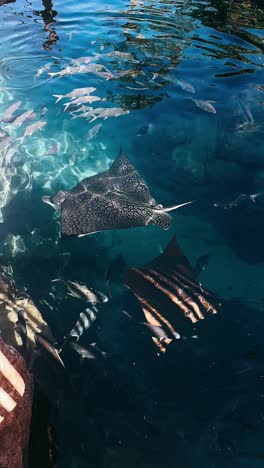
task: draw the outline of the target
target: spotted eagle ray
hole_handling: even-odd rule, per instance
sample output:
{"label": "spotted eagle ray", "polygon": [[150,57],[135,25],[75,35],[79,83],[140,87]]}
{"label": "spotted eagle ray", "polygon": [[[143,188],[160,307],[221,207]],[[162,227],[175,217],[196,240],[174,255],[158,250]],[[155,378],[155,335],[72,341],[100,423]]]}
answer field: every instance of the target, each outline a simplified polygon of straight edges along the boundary
{"label": "spotted eagle ray", "polygon": [[[138,300],[145,316],[146,322],[141,324],[146,325],[153,330],[152,339],[161,352],[165,352],[168,345],[175,339],[179,339],[179,336],[187,338],[195,335],[195,323],[219,311],[221,303],[218,297],[200,285],[192,268],[188,260],[182,252],[174,236],[165,249],[162,254],[154,259],[149,263],[139,268],[130,268],[126,270],[124,278],[124,283],[134,294]],[[129,311],[132,319],[133,317],[133,311]],[[140,322],[135,321],[139,326]]]}
{"label": "spotted eagle ray", "polygon": [[172,223],[172,218],[168,212],[189,204],[189,202],[166,208],[156,202],[152,196],[146,183],[139,173],[121,150],[119,155],[108,170],[102,173],[86,178],[72,189],[67,191],[60,191],[54,196],[50,197],[46,196],[41,198],[44,202],[49,204],[56,210],[61,210],[61,234],[76,236],[82,236],[105,230],[118,229],[123,229],[146,226],[152,224],[167,230]]}

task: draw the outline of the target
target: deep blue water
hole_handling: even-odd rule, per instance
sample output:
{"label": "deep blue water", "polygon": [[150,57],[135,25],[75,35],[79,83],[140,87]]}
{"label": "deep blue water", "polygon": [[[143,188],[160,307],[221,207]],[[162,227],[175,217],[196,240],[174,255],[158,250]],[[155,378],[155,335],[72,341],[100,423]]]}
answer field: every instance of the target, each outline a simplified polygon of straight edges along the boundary
{"label": "deep blue water", "polygon": [[[239,301],[228,309],[242,316],[230,333],[225,327],[218,332],[217,367],[221,390],[214,407],[214,378],[201,367],[192,378],[192,356],[183,350],[165,370],[159,369],[159,379],[173,381],[173,397],[163,389],[163,402],[146,430],[140,426],[147,407],[153,406],[152,377],[144,351],[115,328],[115,307],[121,307],[119,279],[112,282],[118,297],[104,318],[102,337],[106,348],[126,356],[123,368],[133,398],[140,400],[137,417],[131,411],[122,416],[126,402],[104,411],[104,432],[123,434],[124,440],[113,440],[104,466],[111,468],[136,466],[149,467],[256,468],[262,466],[264,455],[261,442],[263,431],[262,395],[257,384],[248,390],[250,377],[243,373],[244,380],[226,395],[225,388],[232,387],[227,369],[234,349],[243,349],[242,356],[251,350],[244,349],[239,330],[247,325],[258,332],[251,337],[253,349],[261,341],[264,305],[263,279],[264,257],[264,159],[263,155],[264,105],[264,14],[262,1],[183,1],[123,0],[110,2],[54,1],[0,3],[0,90],[1,142],[10,136],[11,140],[1,146],[0,200],[1,212],[0,237],[1,264],[12,266],[14,280],[32,296],[57,336],[62,337],[80,313],[75,301],[63,297],[50,281],[63,274],[65,278],[105,290],[104,273],[119,256],[128,266],[140,266],[160,254],[174,233],[192,265],[203,255],[207,255],[199,279],[205,286],[225,299]],[[152,194],[164,207],[192,200],[198,201],[173,213],[174,224],[167,232],[154,226],[101,232],[82,238],[61,238],[59,234],[60,222],[52,208],[41,201],[42,196],[51,196],[64,189],[71,189],[84,178],[107,170],[121,148],[147,182]],[[60,467],[103,466],[89,459],[95,442],[89,431],[78,426],[82,411],[93,414],[92,406],[83,410],[70,397],[72,412],[67,421],[68,433],[61,443],[65,454],[60,461]],[[63,95],[83,87],[94,87],[97,100],[87,105],[91,107],[89,116],[76,118],[79,106],[64,106],[70,99],[56,100],[55,95]],[[3,121],[4,112],[16,101],[23,101],[14,116],[32,109],[36,115],[32,122],[25,122],[19,127]],[[47,123],[42,129],[20,140],[28,126],[40,120]],[[123,115],[100,118],[97,108],[112,109]],[[89,373],[82,373],[81,388],[89,393]],[[207,110],[198,107],[192,99],[207,101]],[[16,148],[11,161],[7,163],[9,149]],[[51,292],[54,296],[52,308],[48,307]],[[177,395],[177,374],[182,384]],[[216,112],[208,112],[208,100]],[[233,345],[225,346],[226,334]],[[260,370],[255,381],[263,382]],[[239,385],[246,387],[241,398]],[[72,74],[57,74],[71,69]],[[233,414],[239,404],[239,416]],[[204,387],[210,393],[204,398]],[[186,358],[186,370],[182,363]]]}

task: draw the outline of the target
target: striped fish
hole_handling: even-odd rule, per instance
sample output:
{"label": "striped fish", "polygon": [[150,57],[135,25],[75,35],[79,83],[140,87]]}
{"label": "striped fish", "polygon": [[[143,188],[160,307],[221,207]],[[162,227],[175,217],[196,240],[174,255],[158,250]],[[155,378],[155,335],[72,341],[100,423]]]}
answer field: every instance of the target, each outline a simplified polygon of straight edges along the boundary
{"label": "striped fish", "polygon": [[76,341],[78,341],[84,332],[84,331],[88,329],[96,319],[98,314],[98,310],[96,307],[92,306],[91,307],[86,309],[82,312],[80,313],[79,318],[76,323],[72,330],[69,333],[66,338],[72,337],[76,338]]}
{"label": "striped fish", "polygon": [[[167,347],[172,341],[180,336],[192,336],[196,334],[194,330],[194,324],[212,314],[216,314],[221,306],[220,299],[200,285],[189,262],[182,252],[174,236],[162,254],[146,265],[141,268],[131,268],[126,271],[124,279],[124,285],[131,289],[139,301],[145,316],[147,324],[151,325],[153,332],[153,341],[160,351],[165,352]],[[161,339],[162,335],[160,328],[161,326],[167,337]],[[155,329],[160,332],[155,334]]]}

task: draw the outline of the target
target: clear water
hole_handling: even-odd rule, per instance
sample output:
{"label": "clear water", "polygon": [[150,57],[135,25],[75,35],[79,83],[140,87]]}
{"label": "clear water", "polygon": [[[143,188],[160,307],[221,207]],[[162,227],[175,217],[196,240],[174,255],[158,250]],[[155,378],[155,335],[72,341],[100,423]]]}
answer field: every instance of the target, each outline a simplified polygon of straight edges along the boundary
{"label": "clear water", "polygon": [[[0,112],[2,116],[11,104],[22,101],[18,114],[32,109],[36,114],[35,120],[47,121],[46,127],[19,141],[30,121],[18,127],[2,122],[1,130],[10,132],[9,149],[19,144],[9,164],[6,148],[1,148],[0,199],[1,212],[0,247],[1,263],[12,266],[14,278],[37,302],[56,335],[63,336],[78,316],[78,307],[64,298],[56,299],[52,309],[47,306],[53,290],[50,281],[63,273],[68,279],[85,282],[104,291],[104,272],[120,254],[129,266],[142,265],[160,253],[175,233],[184,252],[193,264],[204,254],[208,260],[200,275],[202,284],[226,299],[235,300],[229,314],[241,311],[241,318],[233,330],[219,330],[217,377],[209,369],[215,364],[208,358],[208,368],[193,369],[194,364],[183,351],[173,363],[148,373],[144,351],[115,328],[115,308],[121,307],[120,297],[104,319],[105,348],[125,357],[123,364],[131,399],[140,400],[135,413],[126,402],[106,410],[102,402],[103,433],[118,434],[108,448],[104,466],[181,467],[260,467],[263,463],[262,438],[263,428],[261,370],[253,380],[243,373],[243,384],[234,384],[231,364],[234,350],[240,349],[242,358],[250,350],[243,346],[240,330],[247,326],[254,331],[251,346],[258,349],[261,338],[263,303],[264,164],[263,151],[264,91],[264,14],[262,1],[183,1],[123,0],[110,2],[60,1],[0,2]],[[165,206],[194,199],[199,201],[174,213],[174,226],[167,231],[152,227],[104,232],[78,239],[60,239],[59,221],[52,209],[41,201],[41,196],[52,195],[65,188],[70,189],[87,176],[107,170],[121,147],[146,180],[156,199]],[[104,446],[94,427],[87,429],[81,417],[94,412],[81,399],[81,394],[87,396],[92,383],[86,373],[80,380],[80,403],[66,395],[71,402],[61,423],[67,434],[61,437],[62,457],[60,467],[102,466],[95,456]],[[71,118],[77,114],[73,105],[65,109],[67,99],[56,102],[54,95],[62,95],[82,87],[95,87],[98,100],[88,105],[94,108],[118,108],[124,115],[106,118]],[[88,63],[75,74],[50,76],[72,66],[85,65],[79,59],[85,57]],[[211,102],[217,113],[212,113],[198,107],[191,98]],[[163,393],[158,409],[153,410],[152,384]],[[156,423],[146,423],[144,415],[151,404]],[[171,394],[159,389],[159,383],[171,380]],[[185,81],[194,88],[195,94],[183,89]],[[258,194],[255,200],[244,197],[236,198],[242,195]],[[103,403],[107,398],[103,391],[97,389]],[[233,345],[226,346],[226,334]]]}

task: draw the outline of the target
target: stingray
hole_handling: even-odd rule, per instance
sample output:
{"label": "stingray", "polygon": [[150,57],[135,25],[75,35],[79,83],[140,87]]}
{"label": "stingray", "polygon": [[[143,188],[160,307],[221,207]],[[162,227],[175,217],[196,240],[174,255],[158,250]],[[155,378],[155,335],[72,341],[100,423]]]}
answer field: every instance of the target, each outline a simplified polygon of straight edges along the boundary
{"label": "stingray", "polygon": [[[162,254],[154,259],[149,263],[139,268],[130,268],[126,270],[124,277],[124,285],[131,289],[138,300],[145,316],[146,322],[140,324],[145,326],[152,327],[153,333],[152,337],[155,344],[162,352],[165,352],[168,345],[174,340],[180,337],[191,338],[197,333],[195,324],[209,316],[216,314],[220,309],[222,304],[218,297],[200,285],[192,268],[188,260],[182,252],[174,236],[165,249]],[[133,316],[133,312],[129,311],[131,316],[139,326],[140,323]]]}
{"label": "stingray", "polygon": [[60,191],[55,195],[50,197],[46,196],[41,199],[55,209],[61,211],[61,235],[82,236],[105,230],[118,229],[147,226],[152,224],[167,230],[172,225],[172,218],[168,212],[179,208],[192,202],[185,203],[167,208],[159,204],[152,196],[146,183],[139,173],[126,156],[122,150],[108,171],[86,178],[72,189]]}

